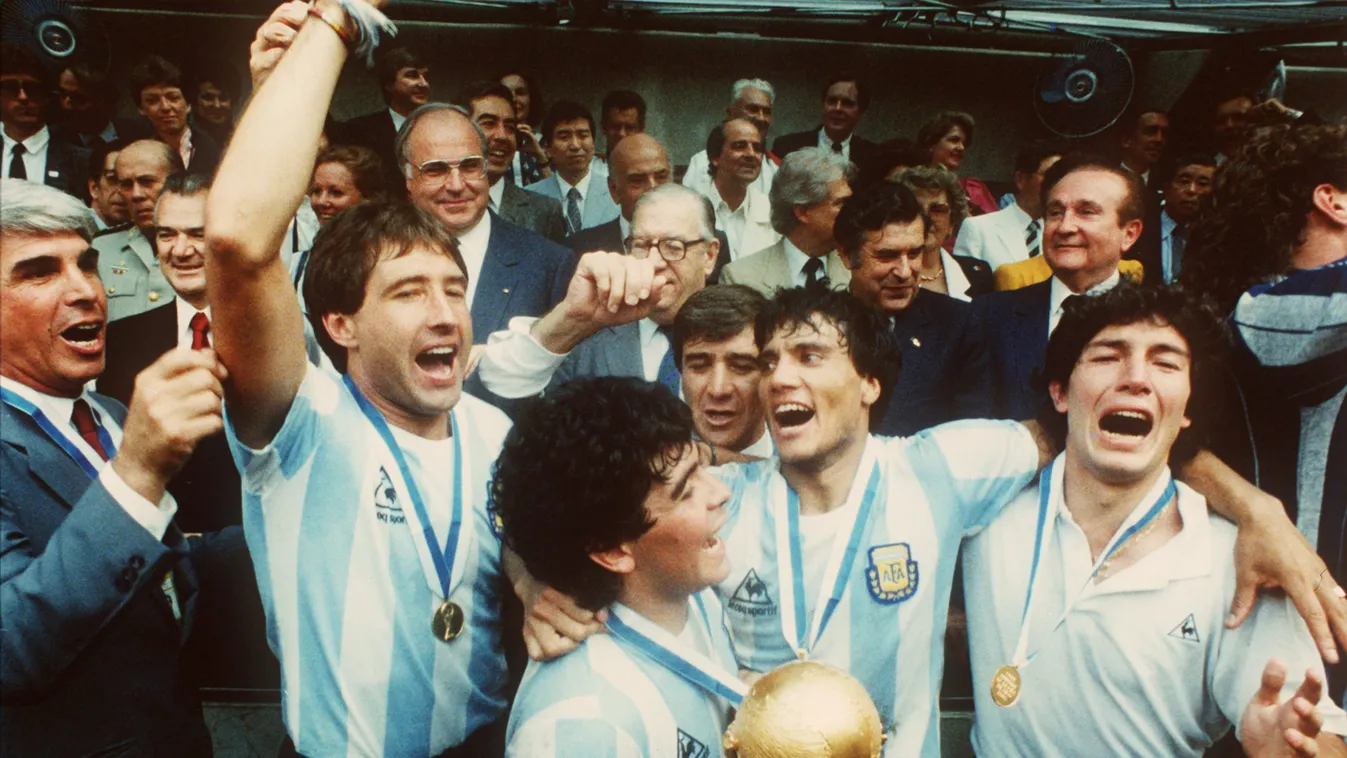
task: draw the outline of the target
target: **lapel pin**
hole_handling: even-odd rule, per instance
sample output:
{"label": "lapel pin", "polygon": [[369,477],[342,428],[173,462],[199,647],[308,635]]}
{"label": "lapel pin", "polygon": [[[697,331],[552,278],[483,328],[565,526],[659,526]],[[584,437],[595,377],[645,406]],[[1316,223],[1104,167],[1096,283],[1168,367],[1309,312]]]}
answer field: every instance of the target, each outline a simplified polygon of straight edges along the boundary
{"label": "lapel pin", "polygon": [[916,337],[912,337],[911,340],[912,344],[916,347],[920,347],[921,345],[920,339]]}
{"label": "lapel pin", "polygon": [[503,288],[503,293],[505,294],[509,294],[510,290],[509,288]]}

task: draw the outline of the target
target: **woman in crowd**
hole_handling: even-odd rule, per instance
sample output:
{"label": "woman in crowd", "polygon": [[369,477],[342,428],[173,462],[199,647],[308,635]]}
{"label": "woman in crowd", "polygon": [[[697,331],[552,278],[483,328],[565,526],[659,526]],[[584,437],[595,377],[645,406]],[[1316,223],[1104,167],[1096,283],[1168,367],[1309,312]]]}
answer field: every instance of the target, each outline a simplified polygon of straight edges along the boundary
{"label": "woman in crowd", "polygon": [[551,176],[547,154],[534,133],[540,124],[546,107],[535,79],[519,70],[511,70],[500,77],[500,83],[512,92],[517,121],[517,149],[510,172],[505,176],[521,187]]}
{"label": "woman in crowd", "polygon": [[898,175],[897,182],[911,189],[929,219],[929,224],[919,277],[920,287],[967,301],[978,295],[993,291],[994,281],[990,268],[986,262],[967,256],[955,256],[945,249],[946,243],[954,238],[954,232],[968,214],[968,204],[957,178],[941,165],[913,167]]}
{"label": "woman in crowd", "polygon": [[[974,135],[975,123],[972,115],[962,112],[948,111],[940,114],[923,126],[918,133],[917,146],[929,164],[942,166],[956,175],[967,150],[971,148]],[[961,178],[957,181],[967,196],[969,215],[981,215],[999,210],[999,203],[983,182],[973,178]]]}

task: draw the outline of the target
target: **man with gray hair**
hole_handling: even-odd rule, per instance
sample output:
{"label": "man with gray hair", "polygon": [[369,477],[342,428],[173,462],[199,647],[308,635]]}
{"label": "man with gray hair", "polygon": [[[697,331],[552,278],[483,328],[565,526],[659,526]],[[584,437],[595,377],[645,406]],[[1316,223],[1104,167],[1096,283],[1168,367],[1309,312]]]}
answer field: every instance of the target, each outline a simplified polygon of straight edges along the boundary
{"label": "man with gray hair", "polygon": [[[98,275],[98,253],[88,245],[95,226],[88,208],[60,190],[9,178],[0,189],[0,481],[0,619],[0,754],[68,756],[120,752],[137,755],[211,756],[211,743],[196,692],[182,677],[181,646],[196,606],[197,584],[188,542],[172,521],[178,505],[165,487],[202,438],[221,431],[222,368],[212,351],[172,351],[140,374],[131,408],[87,388],[103,371],[107,299]],[[222,555],[218,541],[207,552]]]}
{"label": "man with gray hair", "polygon": [[[775,93],[771,84],[763,79],[747,78],[736,81],[732,87],[732,100],[726,111],[726,119],[745,119],[757,126],[765,146],[772,121]],[[711,183],[710,162],[707,152],[703,150],[692,156],[681,183],[706,195]],[[771,152],[765,152],[761,172],[750,186],[766,196],[769,192],[781,160]]]}
{"label": "man with gray hair", "polygon": [[174,297],[172,289],[160,270],[152,241],[155,223],[155,209],[161,189],[169,176],[184,169],[181,158],[174,148],[156,140],[139,140],[128,145],[118,154],[115,164],[118,185],[130,208],[132,222],[107,229],[95,236],[91,245],[98,253],[99,276],[106,289],[108,320],[114,321],[158,307]]}
{"label": "man with gray hair", "polygon": [[721,283],[747,284],[770,298],[778,289],[820,283],[843,290],[850,282],[850,272],[838,254],[832,228],[838,213],[852,193],[851,186],[856,176],[856,167],[840,155],[820,148],[805,148],[788,155],[783,162],[769,194],[771,223],[775,231],[784,236],[778,242],[759,252],[740,259],[726,267],[721,275]]}
{"label": "man with gray hair", "polygon": [[576,262],[570,251],[536,233],[510,223],[488,210],[490,182],[487,171],[487,138],[464,107],[440,103],[429,103],[412,112],[398,132],[395,149],[411,202],[437,216],[458,241],[467,269],[468,281],[472,283],[466,295],[475,334],[484,336],[504,328],[514,316],[540,316],[562,299]]}
{"label": "man with gray hair", "polygon": [[678,396],[681,380],[671,342],[672,323],[682,306],[692,295],[704,288],[715,264],[720,245],[715,236],[714,213],[707,198],[679,184],[665,184],[646,191],[635,203],[630,234],[626,239],[627,255],[653,263],[654,281],[648,285],[650,307],[632,308],[639,298],[631,296],[611,307],[593,308],[594,292],[609,286],[616,292],[625,284],[631,292],[632,282],[596,282],[590,272],[599,260],[618,253],[593,252],[582,257],[564,300],[540,319],[512,319],[509,330],[491,337],[477,371],[489,391],[506,398],[527,397],[580,376],[631,376],[663,384]]}

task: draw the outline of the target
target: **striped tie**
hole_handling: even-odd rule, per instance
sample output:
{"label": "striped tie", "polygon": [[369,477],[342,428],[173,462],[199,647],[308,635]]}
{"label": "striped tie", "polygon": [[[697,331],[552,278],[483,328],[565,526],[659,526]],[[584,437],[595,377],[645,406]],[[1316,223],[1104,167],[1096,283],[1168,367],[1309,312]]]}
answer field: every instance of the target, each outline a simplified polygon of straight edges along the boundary
{"label": "striped tie", "polygon": [[580,231],[582,223],[580,206],[581,194],[577,188],[572,187],[569,191],[567,197],[567,218],[571,234]]}
{"label": "striped tie", "polygon": [[1028,257],[1033,258],[1041,253],[1039,242],[1040,221],[1034,218],[1026,228],[1026,234],[1025,243],[1028,250]]}

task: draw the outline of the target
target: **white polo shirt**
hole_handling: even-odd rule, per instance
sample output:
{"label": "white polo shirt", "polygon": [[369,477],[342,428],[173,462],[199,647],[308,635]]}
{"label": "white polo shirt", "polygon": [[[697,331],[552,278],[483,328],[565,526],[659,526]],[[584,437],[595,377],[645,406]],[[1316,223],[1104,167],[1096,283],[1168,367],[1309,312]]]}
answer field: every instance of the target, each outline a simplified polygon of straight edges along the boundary
{"label": "white polo shirt", "polygon": [[[1274,656],[1287,662],[1290,674],[1283,698],[1292,695],[1306,669],[1324,670],[1306,626],[1287,598],[1261,594],[1250,618],[1234,631],[1223,627],[1236,584],[1233,557],[1235,525],[1208,513],[1204,497],[1178,482],[1178,508],[1184,527],[1168,543],[1099,583],[1089,585],[1060,626],[1053,628],[1067,605],[1085,585],[1093,564],[1087,540],[1068,512],[1057,504],[1053,537],[1044,542],[1030,624],[1027,665],[1020,669],[1022,684],[1018,703],[1002,708],[991,700],[990,683],[996,669],[1012,661],[1020,630],[1038,518],[1039,486],[1028,487],[998,518],[964,545],[963,564],[976,715],[971,741],[979,758],[1101,755],[1101,745],[1112,755],[1196,757],[1238,721],[1259,686],[1264,665]],[[1342,730],[1347,718],[1325,695],[1318,706],[1330,731]],[[1137,505],[1143,511],[1159,497],[1163,479]]]}

